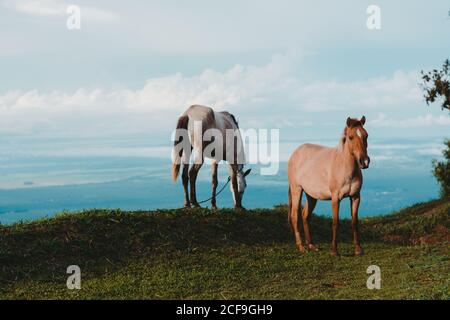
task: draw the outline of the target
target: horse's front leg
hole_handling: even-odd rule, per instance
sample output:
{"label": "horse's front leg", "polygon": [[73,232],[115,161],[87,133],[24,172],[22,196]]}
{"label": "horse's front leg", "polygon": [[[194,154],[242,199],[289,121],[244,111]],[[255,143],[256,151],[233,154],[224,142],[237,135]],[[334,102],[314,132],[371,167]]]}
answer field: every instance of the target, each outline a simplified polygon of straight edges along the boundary
{"label": "horse's front leg", "polygon": [[360,201],[360,196],[359,194],[352,197],[350,197],[350,201],[352,216],[352,225],[353,237],[355,249],[355,254],[356,256],[360,256],[363,254],[363,250],[360,245],[360,234],[358,222],[358,213]]}
{"label": "horse's front leg", "polygon": [[232,188],[235,205],[235,209],[243,209],[240,196],[238,191],[237,174],[237,167],[236,165],[232,165],[231,168],[231,178]]}
{"label": "horse's front leg", "polygon": [[338,196],[333,196],[332,199],[333,220],[332,231],[332,244],[331,253],[334,257],[338,255],[337,246],[337,233],[339,222],[339,210],[340,200]]}
{"label": "horse's front leg", "polygon": [[217,209],[216,200],[216,191],[218,184],[218,176],[217,178],[218,172],[218,163],[215,161],[213,161],[212,164],[212,193],[211,204],[213,209]]}

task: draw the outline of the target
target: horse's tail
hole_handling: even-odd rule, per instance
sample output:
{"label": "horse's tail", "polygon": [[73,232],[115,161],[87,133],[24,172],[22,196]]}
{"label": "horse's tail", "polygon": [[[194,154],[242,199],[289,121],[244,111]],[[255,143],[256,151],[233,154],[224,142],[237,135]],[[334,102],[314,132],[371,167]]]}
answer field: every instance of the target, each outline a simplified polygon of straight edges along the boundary
{"label": "horse's tail", "polygon": [[288,192],[288,223],[291,228],[292,228],[291,217],[292,204],[292,200],[291,189],[289,185]]}
{"label": "horse's tail", "polygon": [[186,115],[182,115],[178,120],[176,128],[174,145],[172,151],[172,179],[175,183],[179,174],[180,166],[181,162],[181,158],[183,154],[183,147],[182,149],[177,151],[177,146],[183,139],[183,137],[188,137],[185,135],[180,134],[178,130],[182,129],[187,130],[188,128],[189,117]]}

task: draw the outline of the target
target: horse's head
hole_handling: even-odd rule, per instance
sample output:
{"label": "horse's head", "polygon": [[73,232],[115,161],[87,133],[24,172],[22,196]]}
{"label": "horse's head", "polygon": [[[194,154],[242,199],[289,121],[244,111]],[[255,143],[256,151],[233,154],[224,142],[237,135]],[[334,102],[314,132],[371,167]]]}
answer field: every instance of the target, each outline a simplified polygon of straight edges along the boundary
{"label": "horse's head", "polygon": [[246,176],[250,175],[251,169],[249,169],[244,172],[242,166],[242,169],[237,171],[237,177],[238,193],[241,200],[242,200],[245,190],[247,186],[246,180]]}
{"label": "horse's head", "polygon": [[367,151],[368,143],[367,145],[368,134],[364,127],[366,120],[364,115],[360,120],[349,118],[347,120],[347,125],[344,132],[344,136],[345,142],[348,146],[349,150],[355,158],[357,162],[361,169],[365,169],[369,168],[370,158]]}

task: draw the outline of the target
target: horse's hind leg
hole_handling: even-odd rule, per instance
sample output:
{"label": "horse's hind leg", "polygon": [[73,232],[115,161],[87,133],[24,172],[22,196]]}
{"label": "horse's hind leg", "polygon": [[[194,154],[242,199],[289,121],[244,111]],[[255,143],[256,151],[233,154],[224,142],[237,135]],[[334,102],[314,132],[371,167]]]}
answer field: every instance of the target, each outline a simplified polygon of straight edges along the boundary
{"label": "horse's hind leg", "polygon": [[190,171],[189,171],[190,191],[190,201],[192,205],[196,207],[200,207],[200,206],[197,201],[196,194],[196,181],[198,173],[203,163],[194,163],[191,167]]}
{"label": "horse's hind leg", "polygon": [[303,191],[301,187],[291,187],[290,191],[291,193],[291,204],[290,219],[293,231],[294,231],[295,236],[296,244],[298,248],[301,252],[305,252],[305,248],[303,247],[300,230],[298,226],[298,220],[299,210],[301,207],[301,199]]}
{"label": "horse's hind leg", "polygon": [[318,249],[313,245],[309,227],[309,224],[310,216],[316,206],[317,200],[306,194],[306,203],[304,209],[303,207],[302,216],[303,225],[305,236],[305,240],[306,244],[310,250],[314,251],[318,251]]}
{"label": "horse's hind leg", "polygon": [[189,179],[188,172],[189,168],[189,164],[183,164],[182,176],[182,180],[184,191],[184,198],[185,196],[184,203],[184,207],[190,207],[190,203],[188,187]]}
{"label": "horse's hind leg", "polygon": [[218,170],[218,163],[215,161],[213,161],[212,164],[212,193],[211,204],[213,209],[217,209],[216,200],[216,191],[218,184],[217,172]]}

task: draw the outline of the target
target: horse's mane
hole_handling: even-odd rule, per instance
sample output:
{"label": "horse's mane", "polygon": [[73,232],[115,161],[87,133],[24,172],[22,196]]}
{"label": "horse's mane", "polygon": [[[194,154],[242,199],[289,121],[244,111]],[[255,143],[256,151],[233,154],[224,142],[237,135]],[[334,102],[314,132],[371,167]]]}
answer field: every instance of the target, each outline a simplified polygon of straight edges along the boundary
{"label": "horse's mane", "polygon": [[229,113],[231,114],[229,114],[232,119],[238,128],[238,122],[233,114]]}
{"label": "horse's mane", "polygon": [[339,149],[344,147],[344,145],[346,141],[346,129],[345,127],[342,133],[342,135],[339,141],[338,147]]}
{"label": "horse's mane", "polygon": [[230,113],[226,111],[224,111],[221,113],[228,115],[232,120],[239,129],[239,127],[238,122],[233,114]]}

